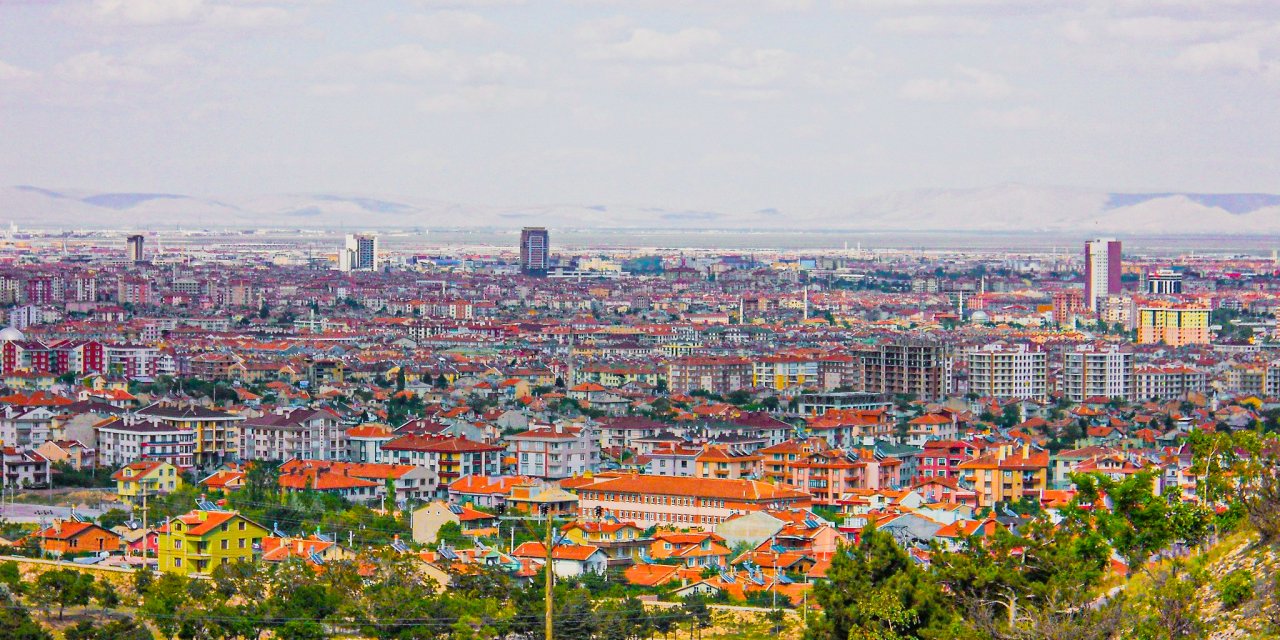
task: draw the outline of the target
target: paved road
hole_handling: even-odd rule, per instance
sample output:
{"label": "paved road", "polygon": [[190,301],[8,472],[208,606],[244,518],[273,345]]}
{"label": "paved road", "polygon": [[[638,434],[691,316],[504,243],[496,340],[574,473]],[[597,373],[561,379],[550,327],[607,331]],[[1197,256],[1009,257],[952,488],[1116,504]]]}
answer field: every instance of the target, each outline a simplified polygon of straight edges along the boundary
{"label": "paved road", "polygon": [[[0,505],[0,518],[11,522],[28,523],[52,522],[53,520],[70,518],[72,508],[68,507],[13,503]],[[86,509],[76,509],[76,513],[86,517],[95,518],[103,513],[105,509],[84,508]]]}

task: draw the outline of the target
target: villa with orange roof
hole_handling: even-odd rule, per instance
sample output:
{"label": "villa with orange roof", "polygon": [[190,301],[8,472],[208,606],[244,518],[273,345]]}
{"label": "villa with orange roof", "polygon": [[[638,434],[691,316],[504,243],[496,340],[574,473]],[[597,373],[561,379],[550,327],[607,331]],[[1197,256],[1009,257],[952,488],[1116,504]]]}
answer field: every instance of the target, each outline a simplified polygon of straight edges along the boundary
{"label": "villa with orange roof", "polygon": [[31,534],[33,540],[38,542],[42,550],[57,555],[69,553],[115,551],[120,550],[121,536],[94,523],[69,520],[56,522],[51,526]]}

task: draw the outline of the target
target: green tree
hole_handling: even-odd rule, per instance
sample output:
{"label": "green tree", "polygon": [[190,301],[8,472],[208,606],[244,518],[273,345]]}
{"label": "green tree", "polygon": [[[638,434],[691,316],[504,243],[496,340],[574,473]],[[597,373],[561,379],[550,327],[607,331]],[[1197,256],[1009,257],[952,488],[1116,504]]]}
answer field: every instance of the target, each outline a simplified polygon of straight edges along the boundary
{"label": "green tree", "polygon": [[85,620],[66,630],[65,635],[65,640],[153,640],[152,633],[134,619],[126,618],[111,620],[105,623]]}
{"label": "green tree", "polygon": [[52,635],[30,617],[28,610],[24,607],[9,594],[0,593],[0,637],[9,640],[53,640]]}
{"label": "green tree", "polygon": [[36,601],[43,606],[54,604],[58,605],[58,619],[62,620],[67,606],[79,606],[88,604],[93,593],[94,578],[91,574],[83,573],[70,569],[57,569],[42,573],[36,580],[32,594]]}
{"label": "green tree", "polygon": [[[1067,516],[1077,522],[1086,514],[1096,530],[1126,562],[1131,571],[1144,570],[1152,555],[1168,548],[1176,542],[1194,545],[1200,543],[1209,533],[1212,515],[1205,507],[1183,502],[1175,492],[1155,495],[1153,471],[1132,474],[1119,482],[1101,474],[1072,474],[1071,479],[1078,489]],[[1093,508],[1105,499],[1108,504],[1102,509]]]}
{"label": "green tree", "polygon": [[950,624],[952,615],[942,597],[938,584],[912,561],[889,534],[868,526],[857,547],[847,547],[836,553],[828,570],[828,581],[814,587],[814,597],[823,610],[822,614],[812,618],[806,632],[807,639],[888,637],[893,638],[936,637]]}
{"label": "green tree", "polygon": [[123,510],[117,508],[113,508],[105,512],[97,518],[99,526],[109,529],[119,526],[129,520],[129,514]]}

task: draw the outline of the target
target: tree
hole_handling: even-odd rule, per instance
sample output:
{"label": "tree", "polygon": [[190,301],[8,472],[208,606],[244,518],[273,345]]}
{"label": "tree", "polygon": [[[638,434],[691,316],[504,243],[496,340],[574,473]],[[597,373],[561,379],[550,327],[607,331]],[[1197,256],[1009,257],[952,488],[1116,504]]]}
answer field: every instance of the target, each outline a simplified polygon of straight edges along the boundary
{"label": "tree", "polygon": [[65,631],[65,640],[153,640],[152,633],[134,619],[127,618],[112,620],[104,624],[86,620],[78,623]]}
{"label": "tree", "polygon": [[1105,574],[1110,554],[1106,541],[1088,528],[1057,527],[1045,517],[1023,525],[1017,535],[999,527],[986,536],[970,536],[959,551],[934,553],[933,571],[961,613],[965,625],[994,638],[1107,637],[1089,635],[1107,629],[1114,631],[1119,622],[1119,608],[1112,606],[1091,606],[1089,593]]}
{"label": "tree", "polygon": [[[1208,535],[1212,514],[1204,507],[1183,502],[1175,491],[1160,496],[1154,493],[1153,472],[1145,471],[1117,481],[1100,474],[1070,475],[1078,491],[1066,516],[1078,523],[1085,520],[1092,522],[1094,528],[1125,561],[1131,570],[1145,570],[1148,562],[1154,554],[1165,550],[1175,543],[1198,544]],[[1106,508],[1093,508],[1105,499],[1109,503]]]}
{"label": "tree", "polygon": [[811,619],[805,637],[811,640],[824,640],[828,638],[912,638],[927,634],[937,634],[950,623],[951,613],[946,609],[938,584],[912,561],[889,534],[868,526],[864,531],[857,547],[845,547],[835,554],[828,570],[828,581],[815,587],[813,593],[823,612]]}
{"label": "tree", "polygon": [[1130,606],[1136,619],[1132,629],[1132,637],[1142,640],[1188,640],[1202,637],[1206,628],[1197,599],[1197,592],[1200,585],[1195,576],[1187,573],[1181,562],[1174,562],[1166,569],[1158,572],[1153,578],[1149,588]]}
{"label": "tree", "polygon": [[37,578],[32,596],[43,605],[58,604],[58,620],[63,619],[65,608],[69,606],[79,606],[88,604],[93,593],[94,578],[91,574],[83,573],[70,569],[58,569],[44,572]]}
{"label": "tree", "polygon": [[32,619],[26,608],[8,594],[0,593],[0,637],[9,640],[53,640],[52,635]]}
{"label": "tree", "polygon": [[23,585],[19,565],[14,561],[6,561],[0,564],[0,584],[4,585],[10,593],[21,594]]}
{"label": "tree", "polygon": [[105,512],[99,516],[98,521],[99,526],[107,529],[111,529],[124,523],[129,520],[129,514],[123,510],[117,508],[113,508]]}
{"label": "tree", "polygon": [[684,616],[689,619],[692,626],[691,628],[701,629],[706,628],[711,626],[711,612],[703,595],[695,593],[689,595],[684,598],[680,609]]}

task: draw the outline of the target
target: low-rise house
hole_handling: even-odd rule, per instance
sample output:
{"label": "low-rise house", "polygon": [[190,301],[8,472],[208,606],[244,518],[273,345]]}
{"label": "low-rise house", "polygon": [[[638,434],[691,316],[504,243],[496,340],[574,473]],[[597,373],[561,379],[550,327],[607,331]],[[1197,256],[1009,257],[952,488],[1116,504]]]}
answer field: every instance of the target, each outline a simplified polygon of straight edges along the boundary
{"label": "low-rise house", "polygon": [[48,487],[51,479],[51,466],[49,460],[34,451],[20,449],[15,447],[3,447],[0,452],[0,477],[5,487],[14,488]]}
{"label": "low-rise house", "polygon": [[53,463],[64,463],[76,470],[92,469],[96,467],[96,451],[77,440],[49,440],[38,447],[35,451]]}
{"label": "low-rise house", "polygon": [[436,543],[439,530],[446,523],[454,523],[459,525],[465,535],[484,536],[496,533],[499,521],[497,516],[480,511],[467,505],[450,504],[440,500],[436,500],[415,510],[411,516],[411,524],[413,540],[421,544]]}
{"label": "low-rise house", "polygon": [[124,466],[111,476],[117,483],[117,494],[121,500],[132,506],[140,506],[145,496],[153,496],[169,493],[181,487],[183,483],[181,472],[172,464],[165,462],[136,462]]}
{"label": "low-rise house", "polygon": [[[552,547],[552,570],[556,577],[563,578],[579,576],[589,573],[604,574],[608,565],[608,558],[604,552],[595,546],[583,545],[558,544]],[[511,555],[518,558],[527,559],[544,563],[547,555],[544,543],[531,541],[519,545]]]}
{"label": "low-rise house", "polygon": [[104,528],[94,523],[70,520],[72,521],[58,521],[48,528],[40,530],[32,534],[32,539],[39,544],[43,551],[58,555],[86,552],[114,552],[119,550],[121,545],[121,536],[113,531]]}
{"label": "low-rise house", "polygon": [[674,560],[687,567],[710,567],[726,565],[730,551],[722,537],[712,532],[690,532],[658,531],[654,535],[648,550],[648,556],[655,560]]}
{"label": "low-rise house", "polygon": [[600,548],[609,556],[609,565],[628,565],[636,563],[653,539],[644,537],[644,531],[631,522],[606,521],[596,520],[594,521],[577,521],[562,526],[561,531],[565,538],[577,545],[592,545]]}

